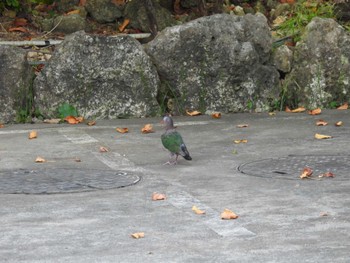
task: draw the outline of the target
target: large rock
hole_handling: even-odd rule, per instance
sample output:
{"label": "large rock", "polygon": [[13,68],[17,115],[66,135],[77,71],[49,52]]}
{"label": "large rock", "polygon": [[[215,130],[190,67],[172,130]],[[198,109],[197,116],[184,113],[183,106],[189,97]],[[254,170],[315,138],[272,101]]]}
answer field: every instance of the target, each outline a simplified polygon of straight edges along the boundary
{"label": "large rock", "polygon": [[339,25],[333,19],[327,19],[315,18],[306,26],[306,31],[301,40],[296,47],[294,54],[294,66],[292,71],[285,81],[287,87],[286,92],[288,103],[295,106],[302,105],[310,108],[323,107],[327,107],[333,102],[341,103],[350,100],[350,35]]}
{"label": "large rock", "polygon": [[26,59],[26,51],[20,48],[9,46],[0,46],[0,119],[0,123],[6,123],[15,121],[22,117],[25,118],[31,111],[32,93],[31,89],[32,83],[33,72]]}
{"label": "large rock", "polygon": [[87,11],[96,21],[100,23],[104,23],[115,22],[115,20],[121,17],[122,17],[122,12],[121,7],[114,2],[110,0],[87,0],[86,5],[85,7]]}
{"label": "large rock", "polygon": [[119,37],[112,37],[90,36],[81,31],[68,36],[65,40],[56,50],[48,64],[34,81],[35,103],[37,109],[46,116],[51,117],[57,116],[57,109],[64,103],[68,103],[76,108],[80,114],[87,118],[108,118],[141,117],[155,115],[160,111],[156,98],[157,90],[159,86],[159,79],[155,68],[139,42],[129,36]]}
{"label": "large rock", "polygon": [[145,46],[146,52],[150,55],[156,66],[162,82],[162,89],[159,94],[159,101],[166,103],[170,100],[175,103],[174,110],[182,112],[186,109],[215,110],[226,112],[236,112],[249,110],[264,111],[269,109],[270,103],[278,99],[279,91],[278,85],[279,75],[277,70],[269,64],[271,52],[272,40],[266,20],[262,15],[248,15],[241,17],[225,14],[220,14],[207,17],[203,17],[186,24],[165,29],[152,41]]}

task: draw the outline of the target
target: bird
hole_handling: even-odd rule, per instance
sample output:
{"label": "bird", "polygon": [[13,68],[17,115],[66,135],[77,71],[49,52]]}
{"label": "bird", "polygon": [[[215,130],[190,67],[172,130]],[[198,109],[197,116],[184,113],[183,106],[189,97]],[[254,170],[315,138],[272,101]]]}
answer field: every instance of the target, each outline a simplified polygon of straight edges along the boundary
{"label": "bird", "polygon": [[[180,155],[185,159],[190,161],[192,159],[189,153],[180,133],[176,131],[176,127],[174,127],[173,121],[171,117],[169,116],[164,116],[163,121],[162,121],[165,125],[165,131],[161,136],[161,140],[164,147],[170,152],[170,156],[169,161],[164,164],[174,165],[177,164],[177,160],[179,155]],[[176,156],[174,161],[173,159],[174,155]]]}

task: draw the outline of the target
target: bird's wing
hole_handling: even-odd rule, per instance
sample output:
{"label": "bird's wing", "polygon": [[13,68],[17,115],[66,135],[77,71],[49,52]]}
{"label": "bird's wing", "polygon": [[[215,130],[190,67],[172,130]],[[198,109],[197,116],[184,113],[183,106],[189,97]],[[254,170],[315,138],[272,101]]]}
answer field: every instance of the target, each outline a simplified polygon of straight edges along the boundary
{"label": "bird's wing", "polygon": [[181,151],[180,147],[183,143],[183,141],[181,135],[176,131],[168,131],[162,135],[161,138],[163,145],[163,146],[171,152],[173,153],[177,153],[178,155],[179,151]]}

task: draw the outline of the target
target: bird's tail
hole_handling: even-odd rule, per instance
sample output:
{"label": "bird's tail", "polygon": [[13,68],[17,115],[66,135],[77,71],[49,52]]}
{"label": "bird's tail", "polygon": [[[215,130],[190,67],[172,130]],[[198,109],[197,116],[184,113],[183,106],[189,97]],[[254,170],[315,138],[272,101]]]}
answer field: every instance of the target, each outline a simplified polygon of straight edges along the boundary
{"label": "bird's tail", "polygon": [[185,145],[186,144],[183,144],[180,146],[181,150],[180,154],[184,159],[188,160],[192,160],[192,159]]}

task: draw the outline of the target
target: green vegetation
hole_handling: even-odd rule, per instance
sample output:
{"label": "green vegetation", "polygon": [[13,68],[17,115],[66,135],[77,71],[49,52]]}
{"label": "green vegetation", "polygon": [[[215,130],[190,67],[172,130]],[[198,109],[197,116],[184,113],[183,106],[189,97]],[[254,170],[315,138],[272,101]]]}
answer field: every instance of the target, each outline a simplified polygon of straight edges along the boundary
{"label": "green vegetation", "polygon": [[77,117],[78,115],[78,113],[74,106],[71,105],[67,103],[63,103],[58,109],[59,117],[60,118],[62,119],[68,116],[72,116]]}
{"label": "green vegetation", "polygon": [[55,1],[53,0],[4,0],[6,1],[1,1],[0,6],[0,11],[4,9],[4,8],[8,8],[16,10],[26,10],[33,4],[51,4]]}

